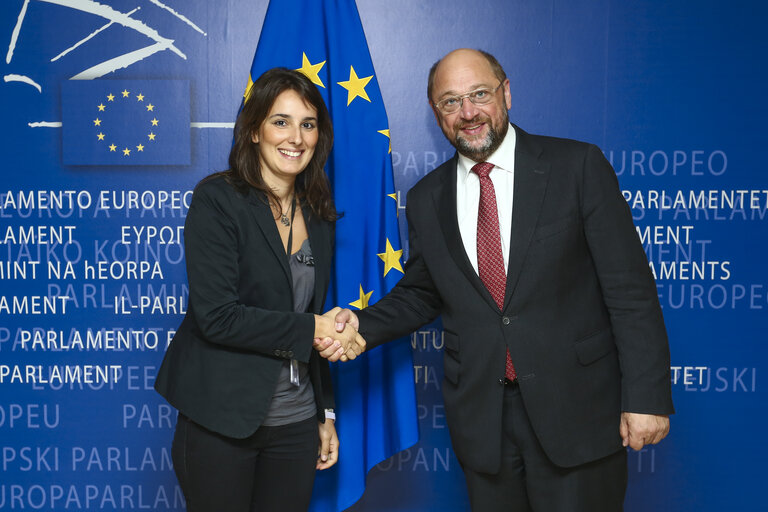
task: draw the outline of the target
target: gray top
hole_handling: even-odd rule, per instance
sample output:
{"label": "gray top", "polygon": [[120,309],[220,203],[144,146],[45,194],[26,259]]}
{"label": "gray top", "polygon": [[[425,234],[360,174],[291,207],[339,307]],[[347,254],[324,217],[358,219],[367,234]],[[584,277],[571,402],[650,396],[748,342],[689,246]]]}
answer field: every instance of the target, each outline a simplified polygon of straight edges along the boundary
{"label": "gray top", "polygon": [[[292,360],[287,360],[283,363],[267,416],[263,423],[264,426],[273,426],[284,425],[305,420],[316,415],[317,411],[313,389],[308,373],[308,364]],[[289,263],[292,279],[295,312],[306,312],[312,300],[315,281],[314,263],[308,238],[303,243],[299,250],[290,256]],[[291,366],[298,375],[298,386],[291,382]]]}

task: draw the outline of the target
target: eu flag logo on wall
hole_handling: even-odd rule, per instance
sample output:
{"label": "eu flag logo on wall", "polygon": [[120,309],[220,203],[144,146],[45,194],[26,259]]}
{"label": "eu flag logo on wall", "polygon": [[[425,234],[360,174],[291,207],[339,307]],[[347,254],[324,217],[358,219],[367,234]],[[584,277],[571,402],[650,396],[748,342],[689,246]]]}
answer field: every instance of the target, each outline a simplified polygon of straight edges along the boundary
{"label": "eu flag logo on wall", "polygon": [[63,149],[63,164],[70,165],[190,165],[190,115],[189,82],[181,80],[79,80],[64,82],[62,87]]}

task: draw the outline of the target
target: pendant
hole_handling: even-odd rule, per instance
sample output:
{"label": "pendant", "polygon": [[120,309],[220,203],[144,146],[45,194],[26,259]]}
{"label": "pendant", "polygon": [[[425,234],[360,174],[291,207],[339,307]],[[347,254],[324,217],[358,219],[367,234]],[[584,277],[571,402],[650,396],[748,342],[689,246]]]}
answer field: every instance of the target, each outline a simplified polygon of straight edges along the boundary
{"label": "pendant", "polygon": [[281,222],[284,226],[288,226],[290,225],[290,221],[287,215],[283,213],[281,213]]}

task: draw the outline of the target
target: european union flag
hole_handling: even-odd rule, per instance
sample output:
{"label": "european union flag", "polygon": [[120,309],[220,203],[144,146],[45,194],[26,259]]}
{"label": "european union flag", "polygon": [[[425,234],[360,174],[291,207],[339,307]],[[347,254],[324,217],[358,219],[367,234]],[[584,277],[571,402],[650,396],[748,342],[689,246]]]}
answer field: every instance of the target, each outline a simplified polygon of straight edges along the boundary
{"label": "european union flag", "polygon": [[[397,217],[397,204],[393,180],[388,121],[355,2],[351,0],[272,1],[269,5],[251,70],[251,78],[255,79],[268,69],[279,66],[300,70],[316,84],[328,106],[334,126],[334,146],[327,165],[337,208],[345,215],[337,224],[333,282],[329,298],[330,305],[350,306],[361,309],[373,303],[396,284],[403,272]],[[367,471],[380,462],[417,442],[418,436],[412,355],[409,340],[399,340],[375,349],[352,362],[333,365],[341,454],[335,467],[318,474],[312,511],[345,510],[360,498],[364,490]]]}
{"label": "european union flag", "polygon": [[62,86],[63,142],[63,164],[68,165],[190,165],[190,115],[189,82],[181,80],[78,80],[64,82]]}

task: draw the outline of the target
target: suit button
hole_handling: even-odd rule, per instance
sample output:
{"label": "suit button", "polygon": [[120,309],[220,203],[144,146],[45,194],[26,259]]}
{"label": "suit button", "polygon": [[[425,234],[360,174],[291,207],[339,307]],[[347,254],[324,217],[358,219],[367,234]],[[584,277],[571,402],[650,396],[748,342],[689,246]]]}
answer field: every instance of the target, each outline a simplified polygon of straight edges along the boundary
{"label": "suit button", "polygon": [[281,353],[282,352],[278,349],[274,351],[274,354],[279,357],[280,357]]}
{"label": "suit button", "polygon": [[287,357],[291,358],[293,357],[293,353],[292,351],[288,351],[287,353]]}
{"label": "suit button", "polygon": [[506,316],[505,315],[502,319],[503,326],[504,325],[509,325],[510,323],[510,318]]}

